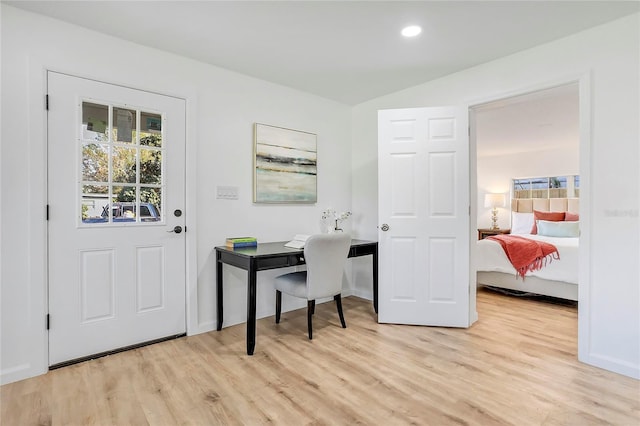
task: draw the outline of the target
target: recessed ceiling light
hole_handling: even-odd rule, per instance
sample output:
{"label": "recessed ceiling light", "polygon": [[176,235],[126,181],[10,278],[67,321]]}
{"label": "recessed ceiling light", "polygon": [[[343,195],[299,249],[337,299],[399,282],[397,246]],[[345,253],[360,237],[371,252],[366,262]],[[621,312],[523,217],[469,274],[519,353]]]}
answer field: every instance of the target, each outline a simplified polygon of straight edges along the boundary
{"label": "recessed ceiling light", "polygon": [[417,26],[413,25],[414,26],[408,26],[403,29],[401,33],[404,37],[414,37],[420,34],[422,30],[421,26]]}

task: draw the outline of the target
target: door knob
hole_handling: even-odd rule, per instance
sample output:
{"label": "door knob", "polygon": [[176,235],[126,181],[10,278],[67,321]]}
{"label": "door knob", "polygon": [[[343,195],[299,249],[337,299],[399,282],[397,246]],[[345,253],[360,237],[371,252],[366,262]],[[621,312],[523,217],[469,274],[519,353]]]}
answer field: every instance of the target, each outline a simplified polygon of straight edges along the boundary
{"label": "door knob", "polygon": [[183,230],[181,226],[175,226],[172,230],[166,231],[170,233],[173,232],[178,234],[182,232],[182,230]]}
{"label": "door knob", "polygon": [[385,223],[386,224],[382,224],[382,226],[380,228],[381,230],[386,232],[387,231],[390,229],[389,225]]}

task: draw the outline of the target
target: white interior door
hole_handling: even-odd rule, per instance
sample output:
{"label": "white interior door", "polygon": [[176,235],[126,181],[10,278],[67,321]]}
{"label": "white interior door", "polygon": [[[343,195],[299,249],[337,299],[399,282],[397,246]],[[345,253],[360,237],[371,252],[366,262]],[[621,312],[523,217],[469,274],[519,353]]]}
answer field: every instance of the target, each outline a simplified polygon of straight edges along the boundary
{"label": "white interior door", "polygon": [[378,123],[379,141],[379,256],[379,322],[409,324],[464,327],[469,326],[469,157],[467,108],[439,107],[379,111]]}
{"label": "white interior door", "polygon": [[185,278],[185,235],[178,227],[184,227],[185,175],[185,100],[56,73],[48,72],[48,194],[49,216],[48,228],[49,284],[49,361],[51,365],[182,333],[186,331]]}

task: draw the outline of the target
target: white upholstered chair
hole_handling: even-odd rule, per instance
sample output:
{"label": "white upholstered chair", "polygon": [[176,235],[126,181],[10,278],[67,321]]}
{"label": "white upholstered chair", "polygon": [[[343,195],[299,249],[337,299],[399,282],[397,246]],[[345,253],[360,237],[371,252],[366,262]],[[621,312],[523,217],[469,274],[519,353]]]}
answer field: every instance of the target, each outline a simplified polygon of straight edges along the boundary
{"label": "white upholstered chair", "polygon": [[346,329],[341,302],[342,277],[351,242],[350,234],[342,233],[322,234],[313,235],[306,240],[304,251],[304,257],[306,265],[306,271],[301,271],[284,274],[275,278],[276,300],[276,323],[280,323],[282,293],[284,293],[307,300],[307,318],[309,339],[312,339],[312,319],[315,309],[315,299],[334,296],[342,327]]}

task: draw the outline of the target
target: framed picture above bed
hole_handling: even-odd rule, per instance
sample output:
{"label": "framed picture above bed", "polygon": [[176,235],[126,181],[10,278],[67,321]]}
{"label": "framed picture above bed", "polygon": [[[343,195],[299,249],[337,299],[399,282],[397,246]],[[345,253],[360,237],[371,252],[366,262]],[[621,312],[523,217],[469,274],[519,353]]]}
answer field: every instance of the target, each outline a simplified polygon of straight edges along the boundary
{"label": "framed picture above bed", "polygon": [[317,199],[317,136],[312,133],[263,124],[255,123],[254,128],[254,203],[315,203]]}

